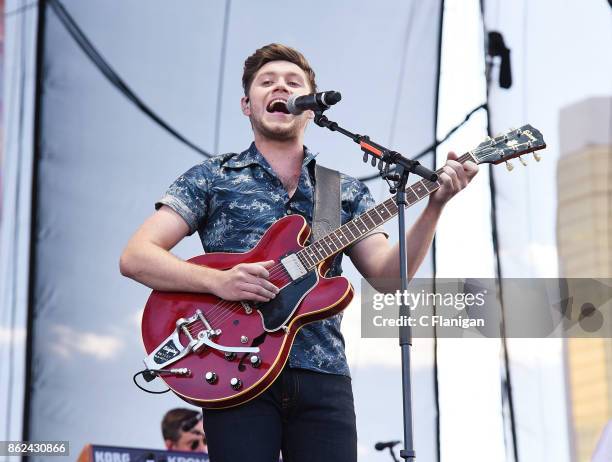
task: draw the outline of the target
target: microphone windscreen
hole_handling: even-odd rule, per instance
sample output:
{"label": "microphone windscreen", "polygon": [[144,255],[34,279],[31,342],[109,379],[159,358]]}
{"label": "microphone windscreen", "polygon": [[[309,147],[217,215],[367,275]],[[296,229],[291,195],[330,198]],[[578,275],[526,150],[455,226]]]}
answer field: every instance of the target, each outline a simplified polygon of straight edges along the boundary
{"label": "microphone windscreen", "polygon": [[294,94],[289,97],[287,101],[287,108],[290,113],[294,115],[300,115],[303,111],[296,107],[295,102],[295,101],[298,97],[299,96]]}
{"label": "microphone windscreen", "polygon": [[330,106],[335,104],[341,100],[341,93],[336,91],[330,91],[325,93],[325,103]]}

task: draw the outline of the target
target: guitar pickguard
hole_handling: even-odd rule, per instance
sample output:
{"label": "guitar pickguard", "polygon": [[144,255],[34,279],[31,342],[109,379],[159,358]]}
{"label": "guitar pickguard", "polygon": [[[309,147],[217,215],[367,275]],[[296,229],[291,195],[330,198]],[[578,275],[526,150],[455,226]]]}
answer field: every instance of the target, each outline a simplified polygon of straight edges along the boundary
{"label": "guitar pickguard", "polygon": [[280,291],[275,298],[264,304],[260,304],[257,308],[262,318],[264,329],[268,332],[274,332],[285,326],[303,299],[314,287],[318,283],[318,278],[316,270],[309,272],[301,278],[291,283]]}

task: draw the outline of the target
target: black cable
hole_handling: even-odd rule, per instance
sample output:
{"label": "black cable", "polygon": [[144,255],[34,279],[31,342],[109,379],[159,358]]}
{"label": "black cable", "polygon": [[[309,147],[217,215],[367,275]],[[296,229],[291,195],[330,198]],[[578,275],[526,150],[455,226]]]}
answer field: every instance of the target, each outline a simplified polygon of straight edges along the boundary
{"label": "black cable", "polygon": [[36,301],[37,262],[38,248],[38,221],[39,191],[38,187],[40,174],[40,163],[42,147],[42,116],[44,63],[45,51],[46,0],[40,0],[38,11],[36,55],[36,71],[34,105],[33,155],[32,166],[30,232],[28,298],[26,329],[25,378],[24,406],[22,428],[22,441],[30,441],[30,428],[32,401],[35,390],[33,385],[34,379],[34,331],[33,331]]}
{"label": "black cable", "polygon": [[159,116],[145,103],[140,99],[114,70],[96,49],[64,7],[59,0],[48,0],[49,4],[60,21],[85,54],[110,82],[129,100],[158,125],[180,141],[199,153],[207,157],[213,157],[210,153],[199,147],[185,137]]}
{"label": "black cable", "polygon": [[[469,112],[465,117],[463,121],[454,127],[440,140],[435,141],[434,143],[420,152],[411,159],[417,160],[423,157],[429,153],[436,150],[438,146],[445,142],[447,140],[460,128],[470,119],[472,115],[481,109],[487,109],[487,103],[483,103],[476,107]],[[364,182],[379,178],[381,174],[377,173],[364,177],[358,178],[358,180]]]}
{"label": "black cable", "polygon": [[[166,393],[170,391],[170,387],[165,390],[161,391],[148,390],[141,386],[136,380],[139,375],[143,375],[143,377],[145,373],[150,372],[148,369],[145,369],[134,374],[133,379],[134,384],[140,389],[148,393],[153,394],[162,394]],[[157,371],[160,372],[162,371]]]}
{"label": "black cable", "polygon": [[[497,198],[496,187],[494,176],[493,165],[489,164],[489,183],[491,203],[491,227],[493,251],[496,264],[496,275],[498,282],[498,286],[501,315],[500,337],[503,353],[505,378],[502,382],[502,387],[506,389],[510,419],[513,452],[515,462],[519,462],[518,441],[516,429],[516,418],[513,399],[511,373],[507,343],[505,320],[505,308],[503,296],[502,271],[500,254],[499,253],[499,238],[497,218]],[[484,32],[483,37],[488,37],[485,16],[484,0],[480,0],[482,23]],[[492,136],[490,109],[487,103],[487,133]],[[486,92],[487,102],[489,99],[490,81],[487,75],[486,88]],[[502,395],[502,418],[503,414],[503,393]]]}
{"label": "black cable", "polygon": [[6,18],[26,11],[34,7],[38,6],[38,2],[34,2],[32,3],[26,4],[7,12],[5,12],[3,16]]}
{"label": "black cable", "polygon": [[[436,457],[437,462],[441,462],[441,423],[440,400],[438,349],[438,343],[437,326],[434,325],[433,330],[434,369],[433,374],[434,378],[434,382],[436,437]],[[435,98],[434,117],[434,139],[437,139],[437,133],[439,109],[440,86],[442,51],[442,42],[444,22],[444,10],[445,4],[444,0],[440,0],[440,14],[438,42],[437,83]],[[433,294],[437,291],[436,283],[437,269],[437,239],[435,233],[432,242],[432,268]],[[437,146],[434,151],[433,162],[433,171],[436,171],[437,163],[436,154]],[[468,114],[462,124],[466,122],[469,118],[478,109],[474,109]],[[434,302],[433,309],[433,316],[437,315],[437,306]],[[448,133],[444,140],[451,136]],[[458,129],[457,126],[454,130]]]}
{"label": "black cable", "polygon": [[393,100],[394,102],[391,123],[390,122],[389,147],[394,145],[397,121],[401,104],[403,84],[405,74],[407,54],[408,54],[408,46],[410,42],[410,34],[413,30],[414,9],[416,2],[411,2],[404,34],[404,38],[401,55],[400,70],[398,78],[398,83],[395,96]]}
{"label": "black cable", "polygon": [[229,22],[231,7],[231,0],[226,0],[224,19],[223,34],[221,47],[219,71],[217,98],[217,102],[215,122],[214,152],[218,154],[219,150],[220,134],[223,92],[224,75],[227,46],[227,39],[229,27]]}

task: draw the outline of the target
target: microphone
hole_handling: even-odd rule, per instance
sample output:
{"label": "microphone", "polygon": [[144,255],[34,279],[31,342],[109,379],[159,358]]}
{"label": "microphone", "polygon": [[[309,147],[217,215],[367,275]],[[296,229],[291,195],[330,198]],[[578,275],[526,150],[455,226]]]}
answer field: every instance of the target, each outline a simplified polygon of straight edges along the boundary
{"label": "microphone", "polygon": [[377,442],[375,445],[375,449],[379,451],[381,451],[387,448],[392,448],[396,445],[400,443],[402,441],[390,441],[388,442]]}
{"label": "microphone", "polygon": [[327,91],[301,96],[294,95],[290,96],[287,102],[287,108],[290,113],[296,115],[301,115],[305,110],[324,111],[341,100],[341,93],[334,91]]}

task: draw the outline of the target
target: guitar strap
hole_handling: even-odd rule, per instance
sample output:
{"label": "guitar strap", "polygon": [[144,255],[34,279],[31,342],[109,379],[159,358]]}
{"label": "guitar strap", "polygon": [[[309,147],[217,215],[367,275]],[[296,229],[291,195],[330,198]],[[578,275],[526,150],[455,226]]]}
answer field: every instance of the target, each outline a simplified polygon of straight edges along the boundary
{"label": "guitar strap", "polygon": [[340,181],[340,175],[338,171],[326,168],[315,162],[315,196],[313,208],[312,235],[312,241],[316,241],[327,234],[341,226],[341,204]]}

